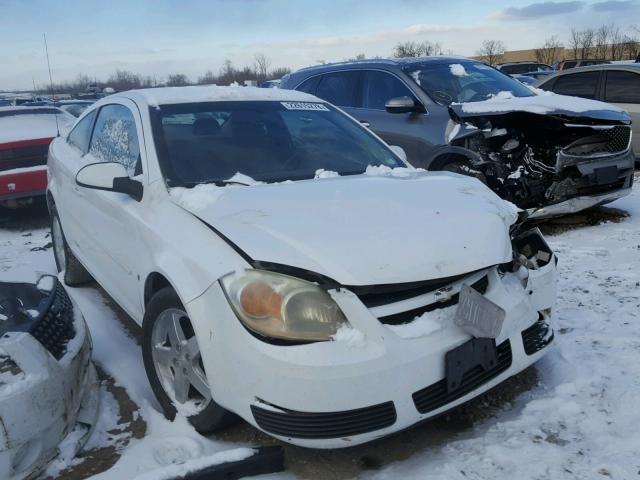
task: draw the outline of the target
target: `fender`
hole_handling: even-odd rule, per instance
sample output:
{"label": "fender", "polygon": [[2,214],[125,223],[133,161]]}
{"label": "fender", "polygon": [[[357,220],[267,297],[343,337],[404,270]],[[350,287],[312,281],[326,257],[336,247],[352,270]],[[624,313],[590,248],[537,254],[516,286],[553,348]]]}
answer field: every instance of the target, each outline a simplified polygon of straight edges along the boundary
{"label": "fender", "polygon": [[426,169],[430,171],[439,170],[444,166],[444,164],[452,158],[463,158],[469,161],[473,165],[478,165],[484,162],[481,156],[477,153],[462,147],[447,145],[441,145],[433,148],[429,153],[425,161]]}

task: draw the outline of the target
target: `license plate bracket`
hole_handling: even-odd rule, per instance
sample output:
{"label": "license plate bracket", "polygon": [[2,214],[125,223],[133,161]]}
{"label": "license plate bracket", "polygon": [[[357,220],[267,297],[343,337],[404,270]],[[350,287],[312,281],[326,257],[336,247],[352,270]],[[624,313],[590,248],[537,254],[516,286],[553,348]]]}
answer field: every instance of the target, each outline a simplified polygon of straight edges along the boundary
{"label": "license plate bracket", "polygon": [[474,368],[479,366],[486,371],[494,368],[497,364],[497,352],[495,340],[488,338],[474,338],[457,347],[445,353],[445,368],[447,388],[448,393],[458,390],[462,385],[462,381],[465,373]]}

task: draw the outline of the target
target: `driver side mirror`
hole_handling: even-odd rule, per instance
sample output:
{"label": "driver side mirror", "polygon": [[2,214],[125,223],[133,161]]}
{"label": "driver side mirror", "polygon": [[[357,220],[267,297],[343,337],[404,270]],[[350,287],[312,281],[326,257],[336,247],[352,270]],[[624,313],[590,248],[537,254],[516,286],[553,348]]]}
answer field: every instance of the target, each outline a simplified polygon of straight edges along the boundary
{"label": "driver side mirror", "polygon": [[400,97],[393,98],[387,101],[385,105],[385,110],[389,113],[397,114],[402,113],[422,113],[426,112],[425,107],[419,102],[408,96]]}
{"label": "driver side mirror", "polygon": [[138,202],[142,200],[143,194],[143,184],[130,178],[125,168],[121,163],[113,162],[101,162],[87,165],[79,170],[76,176],[76,184],[82,187],[93,189],[123,193],[129,195]]}

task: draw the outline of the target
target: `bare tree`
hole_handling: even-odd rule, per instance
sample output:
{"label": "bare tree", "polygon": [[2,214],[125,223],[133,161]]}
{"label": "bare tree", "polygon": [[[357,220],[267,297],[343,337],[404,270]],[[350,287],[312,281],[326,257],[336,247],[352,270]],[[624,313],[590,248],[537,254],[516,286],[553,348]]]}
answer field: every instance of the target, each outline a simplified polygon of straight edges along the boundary
{"label": "bare tree", "polygon": [[610,40],[611,27],[608,25],[602,25],[595,31],[594,38],[594,56],[599,59],[606,59]]}
{"label": "bare tree", "polygon": [[166,84],[166,86],[186,86],[190,84],[190,82],[188,78],[185,74],[175,73],[177,74],[170,74],[167,79]]}
{"label": "bare tree", "polygon": [[421,45],[416,42],[412,41],[408,41],[406,42],[401,42],[396,45],[393,50],[393,57],[399,58],[412,57],[419,57],[422,53],[422,49]]}
{"label": "bare tree", "polygon": [[217,78],[215,74],[210,70],[209,70],[202,76],[198,77],[197,83],[201,85],[211,85],[216,84]]}
{"label": "bare tree", "polygon": [[615,25],[611,25],[610,32],[610,58],[613,60],[623,60],[625,53],[625,45],[627,36]]}
{"label": "bare tree", "polygon": [[490,65],[494,65],[498,63],[502,60],[504,53],[506,49],[505,45],[502,41],[498,40],[484,40],[480,48],[476,53],[480,57],[482,61]]}
{"label": "bare tree", "polygon": [[580,59],[587,59],[590,57],[595,41],[596,35],[596,31],[593,29],[587,29],[580,32]]}
{"label": "bare tree", "polygon": [[116,70],[116,72],[110,75],[106,83],[113,88],[118,91],[122,91],[134,89],[142,87],[142,80],[140,75],[124,70]]}
{"label": "bare tree", "polygon": [[268,76],[268,72],[271,62],[265,55],[261,53],[254,54],[254,68],[256,76],[259,81],[265,81]]}
{"label": "bare tree", "polygon": [[536,60],[539,62],[544,63],[550,65],[554,63],[559,60],[561,55],[564,50],[564,46],[556,36],[552,36],[544,40],[543,44],[535,50]]}
{"label": "bare tree", "polygon": [[425,41],[420,44],[421,50],[421,55],[426,56],[430,56],[443,55],[443,49],[440,43],[436,42]]}
{"label": "bare tree", "polygon": [[288,74],[291,73],[291,69],[287,67],[279,67],[271,71],[269,75],[269,79],[279,79]]}

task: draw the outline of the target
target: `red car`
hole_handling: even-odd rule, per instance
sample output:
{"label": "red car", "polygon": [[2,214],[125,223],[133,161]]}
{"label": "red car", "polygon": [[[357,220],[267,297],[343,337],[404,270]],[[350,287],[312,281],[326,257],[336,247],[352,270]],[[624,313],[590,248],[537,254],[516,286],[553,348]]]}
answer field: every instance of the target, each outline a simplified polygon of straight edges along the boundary
{"label": "red car", "polygon": [[48,147],[53,138],[59,134],[65,134],[76,119],[60,109],[52,107],[11,107],[0,107],[0,205],[12,207],[25,203],[24,199],[30,199],[45,193],[47,182],[46,166]]}

